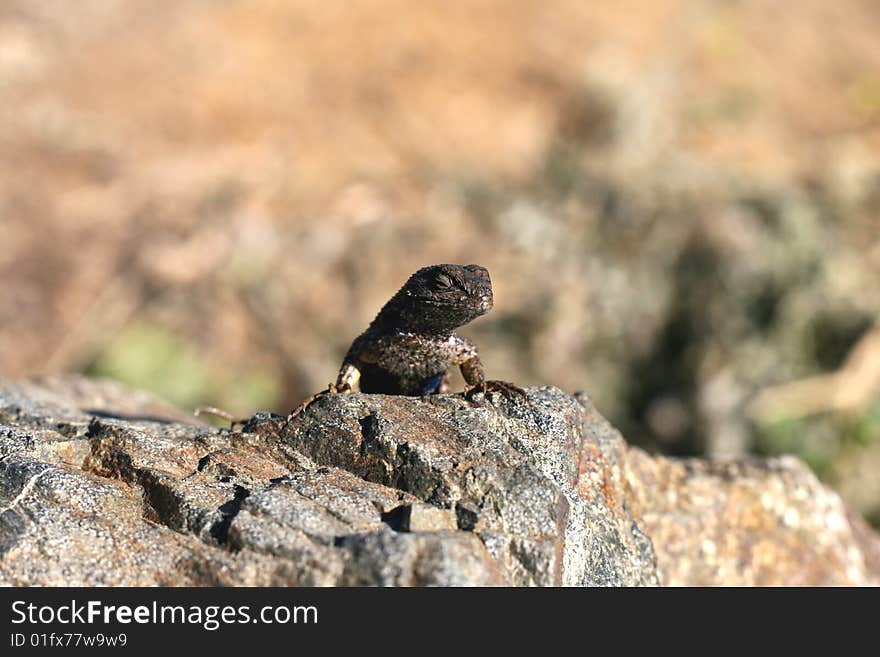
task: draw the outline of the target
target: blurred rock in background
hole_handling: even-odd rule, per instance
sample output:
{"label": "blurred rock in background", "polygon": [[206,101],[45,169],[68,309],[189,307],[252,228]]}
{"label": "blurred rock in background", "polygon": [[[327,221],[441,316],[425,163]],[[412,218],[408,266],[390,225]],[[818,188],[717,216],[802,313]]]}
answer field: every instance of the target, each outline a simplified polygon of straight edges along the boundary
{"label": "blurred rock in background", "polygon": [[17,377],[72,370],[108,377],[151,389],[184,409],[209,402],[240,414],[266,408],[284,412],[332,379],[347,345],[414,269],[437,262],[477,262],[491,269],[497,307],[463,332],[478,341],[491,377],[589,391],[600,409],[634,443],[668,454],[721,456],[796,453],[873,523],[880,523],[880,284],[880,7],[869,0],[804,0],[795,7],[763,0],[733,2],[656,0],[600,6],[573,0],[445,3],[168,0],[4,0],[0,16],[0,376]]}

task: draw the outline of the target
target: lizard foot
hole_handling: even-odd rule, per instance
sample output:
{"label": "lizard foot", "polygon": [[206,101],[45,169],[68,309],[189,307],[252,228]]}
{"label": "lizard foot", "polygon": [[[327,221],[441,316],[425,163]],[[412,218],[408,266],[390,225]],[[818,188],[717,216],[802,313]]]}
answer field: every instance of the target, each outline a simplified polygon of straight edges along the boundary
{"label": "lizard foot", "polygon": [[517,397],[522,399],[526,399],[526,394],[524,390],[514,384],[508,382],[497,380],[490,380],[472,387],[465,392],[465,396],[468,401],[473,401],[473,397],[478,393],[495,392],[500,392],[507,400],[512,400]]}
{"label": "lizard foot", "polygon": [[234,428],[237,424],[245,425],[251,418],[238,418],[223,410],[213,407],[201,406],[195,409],[194,414],[197,417],[203,414],[212,415],[226,419],[230,422],[230,429]]}
{"label": "lizard foot", "polygon": [[305,411],[310,406],[319,399],[330,394],[345,394],[351,392],[351,386],[347,384],[340,386],[329,384],[327,389],[309,396],[303,402],[290,412],[287,419],[288,423]]}

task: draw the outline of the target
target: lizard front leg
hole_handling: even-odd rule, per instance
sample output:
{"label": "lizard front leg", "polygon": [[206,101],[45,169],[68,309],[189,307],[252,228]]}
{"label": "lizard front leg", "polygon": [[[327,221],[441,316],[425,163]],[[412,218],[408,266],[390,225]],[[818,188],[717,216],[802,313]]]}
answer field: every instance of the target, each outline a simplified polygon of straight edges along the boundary
{"label": "lizard front leg", "polygon": [[[341,367],[335,384],[329,384],[327,389],[309,396],[288,415],[288,422],[303,412],[318,399],[329,394],[342,394],[351,392],[360,378],[360,371],[354,362],[345,361]],[[236,424],[246,424],[250,418],[236,417],[222,409],[206,406],[201,406],[195,409],[194,415],[198,417],[205,414],[221,417],[230,422],[230,428],[234,428]]]}
{"label": "lizard front leg", "polygon": [[350,393],[360,380],[363,365],[376,362],[378,355],[375,348],[361,334],[351,345],[344,359],[337,376],[336,383],[329,384],[327,389],[319,392],[306,398],[303,402],[292,411],[288,417],[288,422],[298,416],[317,400],[329,394],[343,394]]}
{"label": "lizard front leg", "polygon": [[483,368],[476,345],[466,338],[456,336],[460,345],[455,364],[459,366],[462,376],[471,387],[465,391],[465,395],[468,400],[472,400],[474,395],[479,392],[497,391],[510,400],[515,396],[526,397],[525,392],[520,387],[508,382],[496,380],[486,380]]}
{"label": "lizard front leg", "polygon": [[347,360],[343,362],[337,377],[336,383],[329,384],[327,389],[309,396],[303,402],[290,412],[288,419],[289,422],[306,410],[309,406],[322,397],[331,394],[345,394],[350,393],[360,378],[360,370],[355,362]]}

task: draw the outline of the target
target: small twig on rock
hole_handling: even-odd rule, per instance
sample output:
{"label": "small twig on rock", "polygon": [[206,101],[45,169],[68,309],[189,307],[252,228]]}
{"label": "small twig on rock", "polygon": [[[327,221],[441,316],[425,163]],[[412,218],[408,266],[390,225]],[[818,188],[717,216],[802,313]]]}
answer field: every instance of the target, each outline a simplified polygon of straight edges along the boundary
{"label": "small twig on rock", "polygon": [[233,428],[237,424],[245,424],[250,418],[244,418],[236,417],[230,413],[221,409],[215,407],[201,406],[195,409],[194,414],[197,417],[203,414],[212,415],[226,419],[230,422],[230,428]]}

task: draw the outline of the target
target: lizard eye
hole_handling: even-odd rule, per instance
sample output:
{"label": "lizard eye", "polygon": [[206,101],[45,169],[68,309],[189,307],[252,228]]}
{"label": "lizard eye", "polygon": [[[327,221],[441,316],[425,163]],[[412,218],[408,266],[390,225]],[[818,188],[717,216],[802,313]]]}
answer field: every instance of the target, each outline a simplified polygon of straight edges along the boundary
{"label": "lizard eye", "polygon": [[434,283],[435,289],[440,290],[446,290],[452,286],[452,281],[446,274],[442,274],[437,277]]}

